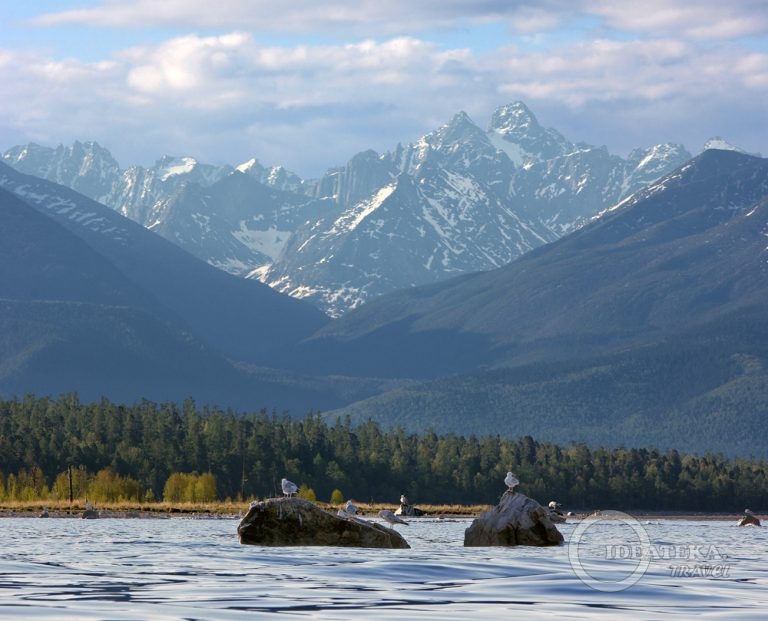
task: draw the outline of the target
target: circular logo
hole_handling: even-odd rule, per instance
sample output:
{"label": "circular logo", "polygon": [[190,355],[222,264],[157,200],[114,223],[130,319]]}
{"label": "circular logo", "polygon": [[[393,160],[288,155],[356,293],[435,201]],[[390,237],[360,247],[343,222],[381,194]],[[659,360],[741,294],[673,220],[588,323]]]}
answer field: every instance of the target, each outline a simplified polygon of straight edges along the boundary
{"label": "circular logo", "polygon": [[[584,584],[596,590],[607,592],[617,592],[628,588],[637,583],[647,570],[651,560],[650,549],[650,538],[645,528],[633,516],[617,511],[606,511],[586,517],[576,527],[571,535],[568,545],[568,557],[573,571]],[[600,524],[602,527],[593,531],[601,542],[609,541],[604,527],[618,526],[622,532],[628,526],[636,537],[636,541],[629,541],[622,539],[615,545],[605,545],[605,558],[638,559],[638,564],[630,574],[620,579],[606,579],[602,575],[598,577],[589,573],[582,562],[580,553],[588,549],[595,550],[595,544],[589,545],[587,540],[583,539],[588,530]],[[614,536],[621,533],[613,531]]]}

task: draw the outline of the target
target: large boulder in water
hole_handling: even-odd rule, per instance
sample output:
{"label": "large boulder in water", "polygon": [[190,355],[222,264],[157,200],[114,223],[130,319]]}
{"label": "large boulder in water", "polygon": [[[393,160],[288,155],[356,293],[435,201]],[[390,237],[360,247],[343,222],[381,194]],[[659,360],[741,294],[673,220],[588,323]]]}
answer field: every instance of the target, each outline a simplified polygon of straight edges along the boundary
{"label": "large boulder in water", "polygon": [[502,496],[499,503],[495,508],[485,512],[476,518],[465,532],[464,546],[513,546],[517,545],[538,546],[560,545],[565,540],[550,518],[549,510],[521,493],[507,491]]}
{"label": "large boulder in water", "polygon": [[761,526],[760,520],[755,516],[751,514],[746,514],[738,523],[739,526]]}
{"label": "large boulder in water", "polygon": [[410,548],[401,534],[392,528],[349,515],[340,516],[329,512],[308,501],[298,498],[292,497],[272,499],[252,503],[247,514],[242,518],[237,530],[240,543],[267,546],[331,546],[377,548]]}

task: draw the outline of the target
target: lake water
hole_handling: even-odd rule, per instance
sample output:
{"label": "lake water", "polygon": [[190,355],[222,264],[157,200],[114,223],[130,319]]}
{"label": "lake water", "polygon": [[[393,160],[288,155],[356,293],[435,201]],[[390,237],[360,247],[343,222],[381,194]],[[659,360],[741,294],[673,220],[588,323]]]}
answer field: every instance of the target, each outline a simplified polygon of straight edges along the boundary
{"label": "lake water", "polygon": [[768,619],[768,530],[764,527],[738,528],[734,522],[666,520],[651,523],[604,520],[589,525],[576,521],[558,525],[567,543],[556,548],[463,548],[463,533],[472,520],[413,519],[408,526],[397,526],[412,547],[408,551],[335,548],[266,548],[239,544],[236,533],[238,519],[74,519],[0,518],[0,616],[4,619],[101,619],[107,620],[176,619],[424,619],[520,618],[527,619]]}

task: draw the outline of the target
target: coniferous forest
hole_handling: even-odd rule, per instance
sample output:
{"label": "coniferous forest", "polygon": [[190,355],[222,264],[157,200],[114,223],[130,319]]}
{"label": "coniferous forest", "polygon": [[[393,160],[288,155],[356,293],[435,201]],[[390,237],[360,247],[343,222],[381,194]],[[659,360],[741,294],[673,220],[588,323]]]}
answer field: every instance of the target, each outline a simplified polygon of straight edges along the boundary
{"label": "coniferous forest", "polygon": [[681,455],[675,450],[662,452],[648,448],[604,448],[575,444],[560,446],[526,437],[508,440],[497,435],[463,437],[452,434],[406,434],[401,428],[385,432],[373,422],[353,426],[348,420],[329,421],[312,411],[301,419],[275,412],[244,413],[197,405],[191,399],[181,404],[144,401],[128,407],[105,400],[83,405],[74,393],[56,398],[30,396],[0,401],[0,499],[17,500],[50,497],[65,498],[62,482],[67,473],[123,481],[123,500],[162,500],[173,482],[181,484],[190,477],[217,499],[248,500],[280,494],[279,482],[283,476],[313,491],[319,501],[328,501],[334,493],[363,502],[397,503],[402,492],[417,504],[495,504],[504,490],[504,474],[512,469],[521,481],[518,490],[544,504],[554,499],[576,512],[596,509],[740,512],[747,506],[757,511],[768,507],[768,463],[764,460],[726,458],[720,455]]}

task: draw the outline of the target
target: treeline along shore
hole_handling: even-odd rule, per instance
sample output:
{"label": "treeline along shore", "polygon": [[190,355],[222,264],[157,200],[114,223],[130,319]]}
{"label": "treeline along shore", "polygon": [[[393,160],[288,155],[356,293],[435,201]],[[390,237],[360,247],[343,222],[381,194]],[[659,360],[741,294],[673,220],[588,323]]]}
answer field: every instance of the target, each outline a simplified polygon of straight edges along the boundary
{"label": "treeline along shore", "polygon": [[0,400],[0,501],[63,501],[73,497],[105,502],[188,502],[245,501],[278,495],[282,476],[300,484],[304,495],[325,502],[341,498],[396,504],[402,492],[416,505],[494,505],[504,490],[503,478],[512,469],[520,479],[519,491],[545,504],[553,499],[574,510],[608,509],[683,512],[741,513],[746,506],[758,512],[768,508],[768,464],[764,459],[732,458],[713,454],[693,455],[647,448],[605,448],[573,443],[565,447],[527,437],[512,439],[497,435],[407,434],[401,429],[385,430],[371,422],[353,426],[348,419],[327,420],[313,411],[301,418],[265,411],[246,413],[198,405],[188,400],[181,404],[144,401],[134,405],[118,405],[106,399],[83,405],[75,393],[55,398],[30,396]]}

